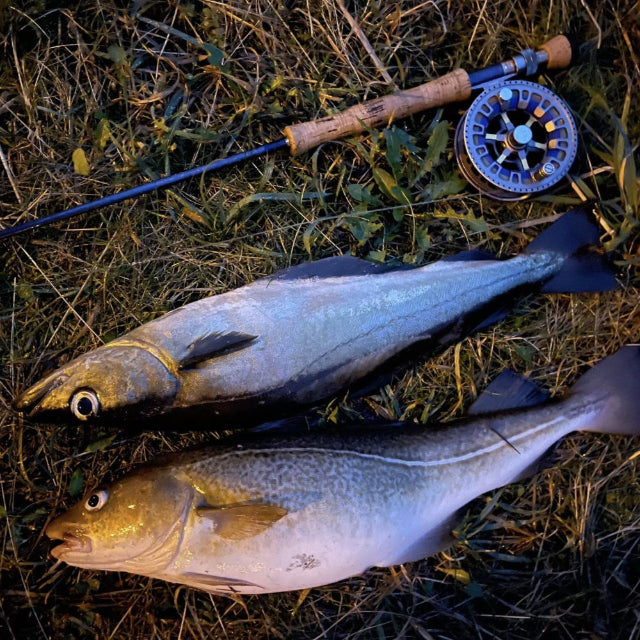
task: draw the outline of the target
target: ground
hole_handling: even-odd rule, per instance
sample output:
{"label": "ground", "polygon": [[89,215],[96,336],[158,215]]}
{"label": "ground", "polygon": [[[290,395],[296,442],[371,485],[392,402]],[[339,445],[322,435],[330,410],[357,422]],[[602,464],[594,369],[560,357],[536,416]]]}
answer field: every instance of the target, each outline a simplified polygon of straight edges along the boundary
{"label": "ground", "polygon": [[592,198],[603,240],[620,280],[620,290],[601,294],[536,296],[523,300],[509,318],[429,360],[411,363],[364,401],[346,395],[316,408],[314,414],[338,422],[364,415],[432,423],[458,418],[490,380],[506,366],[530,375],[559,395],[590,366],[638,336],[638,184],[640,11],[636,2],[456,2],[324,1],[231,0],[227,2],[27,0],[19,6],[0,3],[0,228],[5,228],[280,138],[286,125],[318,118],[355,103],[435,79],[459,67],[473,71],[567,31],[583,42],[572,68],[534,77],[560,95],[572,107],[579,133],[579,155],[569,175],[553,192],[517,203],[493,202],[460,179],[452,149],[455,126],[470,103],[448,105],[296,156],[278,152],[80,217],[3,240],[0,259],[1,629],[4,637],[23,638],[568,638],[640,638],[638,439],[584,434],[565,440],[550,454],[547,471],[471,503],[450,550],[418,563],[381,570],[309,592],[228,599],[146,578],[55,565],[43,527],[89,488],[161,453],[211,438],[211,433],[145,432],[32,423],[10,408],[13,396],[57,365],[185,303],[233,288],[290,265],[345,253],[373,260],[422,264],[476,245],[506,257],[518,252],[557,215]]}

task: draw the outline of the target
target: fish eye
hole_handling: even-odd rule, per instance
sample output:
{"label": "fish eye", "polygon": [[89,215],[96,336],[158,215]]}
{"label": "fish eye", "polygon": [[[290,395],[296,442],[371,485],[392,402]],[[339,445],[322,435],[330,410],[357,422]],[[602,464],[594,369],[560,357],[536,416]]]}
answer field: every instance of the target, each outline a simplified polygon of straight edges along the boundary
{"label": "fish eye", "polygon": [[84,505],[87,511],[96,511],[101,509],[106,503],[108,499],[109,494],[107,490],[99,490],[89,496]]}
{"label": "fish eye", "polygon": [[79,391],[78,391],[72,396],[70,404],[71,410],[75,417],[81,420],[86,420],[91,417],[97,416],[100,411],[100,403],[97,394],[93,391],[89,389],[84,389]]}

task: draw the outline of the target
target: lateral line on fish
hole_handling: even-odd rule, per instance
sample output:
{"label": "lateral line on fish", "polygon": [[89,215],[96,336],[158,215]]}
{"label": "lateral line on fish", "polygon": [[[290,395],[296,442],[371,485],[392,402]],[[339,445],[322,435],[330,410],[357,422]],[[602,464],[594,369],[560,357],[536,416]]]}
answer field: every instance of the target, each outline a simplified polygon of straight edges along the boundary
{"label": "lateral line on fish", "polygon": [[[530,273],[532,265],[536,269],[554,269],[562,262],[555,253],[542,251],[534,254],[521,254],[505,260],[487,261],[481,261],[477,268],[495,271],[494,278],[490,281],[490,286],[501,286],[505,282],[515,279],[520,280],[523,274]],[[415,285],[407,292],[400,292],[390,287],[387,292],[383,294],[386,303],[400,305],[405,302],[407,295],[412,299],[422,297],[434,288],[433,283]],[[459,270],[459,265],[472,263],[459,263],[453,262],[442,265],[438,262],[415,269],[417,279],[422,279],[426,270],[437,267],[453,274]],[[317,282],[308,280],[292,281],[277,281],[272,282],[286,289],[293,287],[313,290],[317,288]],[[353,285],[340,277],[326,278],[326,280],[335,280],[337,284],[349,287]],[[389,279],[395,273],[386,273],[360,277],[385,278]],[[440,302],[436,301],[434,305],[441,306],[447,305],[449,301],[444,300]],[[371,301],[377,307],[381,306],[381,298]],[[412,273],[409,271],[396,274],[405,278]],[[272,285],[259,281],[253,284],[261,283],[265,288]],[[510,272],[503,273],[503,269],[508,265]],[[531,278],[524,281],[534,280]]]}
{"label": "lateral line on fish", "polygon": [[[554,254],[550,252],[541,252],[531,255],[518,255],[507,260],[481,261],[481,265],[490,265],[502,267],[508,263],[512,268],[515,261],[521,268],[515,273],[503,274],[500,270],[487,286],[500,287],[514,278],[514,274],[519,280],[523,273],[528,273],[527,264],[533,261],[535,267],[539,269],[545,264],[550,269],[554,264]],[[302,375],[316,363],[325,359],[332,354],[344,348],[353,339],[350,337],[345,341],[335,345],[294,373],[292,377],[295,378]],[[432,283],[414,287],[408,295],[413,299],[423,297],[433,288]],[[450,300],[435,300],[431,309],[439,309],[450,306]],[[404,321],[408,317],[412,317],[419,314],[419,312],[408,313],[403,315],[400,311],[394,322]],[[317,283],[305,281],[295,281],[295,285],[303,287],[316,287]],[[426,269],[437,265],[451,269],[451,265],[460,264],[453,262],[446,265],[441,265],[437,262],[422,268]],[[381,327],[374,327],[367,332],[358,336],[359,339],[375,331],[379,331]],[[291,286],[291,281],[273,281],[282,286]],[[386,297],[397,296],[397,292],[390,290]],[[384,304],[378,300],[376,309],[371,309],[372,313]],[[381,277],[388,274],[372,274],[371,277]],[[399,305],[405,300],[399,299],[394,302]],[[411,342],[415,337],[408,337],[407,341]],[[342,279],[337,277],[333,279],[340,281]],[[403,349],[400,344],[398,350]],[[370,276],[361,276],[365,278]]]}
{"label": "lateral line on fish", "polygon": [[429,461],[413,460],[405,460],[350,450],[339,450],[310,447],[295,447],[272,449],[248,449],[229,452],[219,457],[226,457],[238,455],[288,452],[293,453],[299,452],[306,453],[334,453],[352,455],[358,457],[411,467],[432,467],[466,461],[507,446],[513,449],[512,443],[519,441],[549,427],[553,427],[557,423],[566,422],[566,416],[560,416],[550,421],[543,423],[514,436],[508,441],[501,439],[490,446],[461,455],[449,458]]}

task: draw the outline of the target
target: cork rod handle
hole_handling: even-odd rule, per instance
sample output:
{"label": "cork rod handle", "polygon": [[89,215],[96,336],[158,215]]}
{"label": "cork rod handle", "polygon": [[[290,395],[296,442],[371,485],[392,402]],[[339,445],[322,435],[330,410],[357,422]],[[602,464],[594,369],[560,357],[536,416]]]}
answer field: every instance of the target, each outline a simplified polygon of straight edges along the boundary
{"label": "cork rod handle", "polygon": [[362,132],[367,127],[373,127],[429,109],[453,102],[466,100],[471,94],[471,84],[468,73],[461,68],[439,78],[416,87],[375,99],[352,107],[340,113],[317,120],[293,125],[286,127],[283,132],[289,144],[292,155],[299,155],[325,142]]}

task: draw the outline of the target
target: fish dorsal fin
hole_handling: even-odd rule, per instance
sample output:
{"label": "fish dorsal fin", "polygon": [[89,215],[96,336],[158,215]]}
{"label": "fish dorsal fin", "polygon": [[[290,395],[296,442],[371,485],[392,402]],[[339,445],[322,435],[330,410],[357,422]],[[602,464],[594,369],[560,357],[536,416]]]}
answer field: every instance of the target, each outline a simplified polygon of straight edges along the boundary
{"label": "fish dorsal fin", "polygon": [[217,593],[234,593],[240,591],[242,587],[250,587],[258,590],[263,588],[256,584],[245,580],[212,575],[204,573],[198,572],[185,571],[180,574],[184,580],[185,584],[207,591]]}
{"label": "fish dorsal fin", "polygon": [[464,251],[445,257],[440,261],[447,262],[456,262],[479,261],[497,261],[498,259],[495,255],[489,252],[478,249],[472,249]]}
{"label": "fish dorsal fin", "polygon": [[197,514],[201,517],[211,520],[214,524],[216,534],[226,539],[233,540],[240,540],[258,535],[267,529],[287,514],[287,510],[279,506],[260,504],[240,504],[218,507],[212,507],[208,505],[197,508]]}
{"label": "fish dorsal fin", "polygon": [[198,363],[215,357],[236,349],[244,348],[257,338],[257,336],[235,331],[227,332],[213,332],[200,337],[195,340],[188,346],[186,355],[180,360],[179,367],[183,369],[191,367]]}
{"label": "fish dorsal fin", "polygon": [[388,264],[377,264],[352,256],[335,256],[312,262],[304,263],[282,270],[270,276],[267,280],[291,280],[317,278],[326,278],[356,276],[362,276],[386,273],[390,271],[400,270],[414,267],[407,267]]}
{"label": "fish dorsal fin", "polygon": [[546,401],[549,396],[548,392],[542,390],[534,383],[510,370],[506,370],[497,376],[477,399],[468,412],[469,415],[476,415],[538,405]]}

